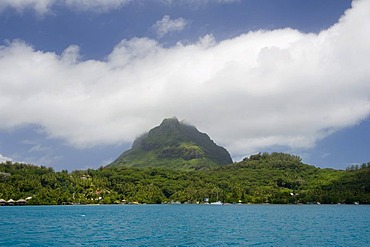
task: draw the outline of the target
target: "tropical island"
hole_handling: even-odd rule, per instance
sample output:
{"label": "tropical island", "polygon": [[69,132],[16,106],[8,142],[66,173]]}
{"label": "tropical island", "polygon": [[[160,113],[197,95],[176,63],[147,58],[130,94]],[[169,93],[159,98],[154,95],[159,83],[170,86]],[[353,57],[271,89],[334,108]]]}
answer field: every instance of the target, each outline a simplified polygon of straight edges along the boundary
{"label": "tropical island", "polygon": [[49,167],[9,162],[0,163],[0,205],[16,205],[23,205],[102,204],[114,204],[128,203],[133,204],[146,203],[150,204],[171,203],[210,203],[218,201],[225,203],[319,204],[370,204],[370,162],[359,165],[349,166],[346,170],[324,169],[302,163],[301,157],[283,153],[259,153],[246,158],[239,162],[232,162],[230,155],[225,148],[219,146],[212,141],[207,134],[199,132],[195,127],[178,121],[177,118],[164,119],[161,124],[135,140],[131,149],[124,152],[110,165],[96,169],[80,170],[70,172],[66,170],[56,171]]}

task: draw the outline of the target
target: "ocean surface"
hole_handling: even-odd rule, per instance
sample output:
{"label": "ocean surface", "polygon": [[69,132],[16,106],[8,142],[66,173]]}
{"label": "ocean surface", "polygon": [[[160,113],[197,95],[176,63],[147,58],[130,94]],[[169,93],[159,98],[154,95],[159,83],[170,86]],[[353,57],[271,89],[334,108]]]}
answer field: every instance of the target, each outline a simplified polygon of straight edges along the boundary
{"label": "ocean surface", "polygon": [[83,205],[79,206],[12,206],[0,207],[0,246],[370,246],[370,206],[362,205],[207,205],[104,205],[90,206]]}

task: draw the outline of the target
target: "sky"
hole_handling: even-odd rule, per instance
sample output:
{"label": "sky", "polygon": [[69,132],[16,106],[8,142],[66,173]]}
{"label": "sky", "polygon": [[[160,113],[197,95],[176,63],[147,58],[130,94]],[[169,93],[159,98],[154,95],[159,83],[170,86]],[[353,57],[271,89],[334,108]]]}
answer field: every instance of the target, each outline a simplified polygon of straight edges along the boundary
{"label": "sky", "polygon": [[161,123],[162,119],[174,116],[208,134],[217,144],[226,147],[235,162],[258,152],[285,152],[301,156],[305,163],[324,168],[345,169],[348,165],[369,162],[370,126],[370,0],[196,0],[6,0],[0,0],[0,161],[8,160],[52,167],[56,170],[70,170],[96,168],[109,164],[130,147],[135,138]]}

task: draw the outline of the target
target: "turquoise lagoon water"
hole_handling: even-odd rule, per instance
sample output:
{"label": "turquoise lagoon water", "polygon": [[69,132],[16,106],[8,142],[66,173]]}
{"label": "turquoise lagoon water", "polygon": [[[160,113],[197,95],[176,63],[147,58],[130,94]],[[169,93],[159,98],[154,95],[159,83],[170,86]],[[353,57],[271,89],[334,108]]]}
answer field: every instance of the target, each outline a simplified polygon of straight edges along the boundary
{"label": "turquoise lagoon water", "polygon": [[357,205],[226,205],[220,206],[210,205],[102,205],[100,206],[38,206],[0,207],[0,246],[233,246],[370,246],[370,206]]}

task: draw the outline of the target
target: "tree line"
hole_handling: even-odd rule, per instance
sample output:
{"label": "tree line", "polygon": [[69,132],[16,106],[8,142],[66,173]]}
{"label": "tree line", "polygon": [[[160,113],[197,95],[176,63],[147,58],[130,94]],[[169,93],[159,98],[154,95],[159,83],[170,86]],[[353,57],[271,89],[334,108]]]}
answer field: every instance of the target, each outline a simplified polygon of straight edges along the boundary
{"label": "tree line", "polygon": [[184,203],[203,203],[207,197],[210,202],[219,200],[225,203],[271,203],[280,204],[311,203],[344,203],[351,204],[355,203],[370,204],[370,162],[359,166],[350,167],[345,170],[323,169],[302,163],[301,158],[293,155],[281,153],[264,153],[253,155],[239,162],[210,169],[198,170],[187,170],[159,168],[132,168],[121,166],[102,167],[98,169],[78,170],[70,172],[65,170],[55,171],[50,167],[8,162],[0,163],[0,199],[7,200],[11,199],[15,200],[29,198],[28,204],[36,205],[81,204],[106,204],[127,202],[150,203],[168,203],[172,201]]}

